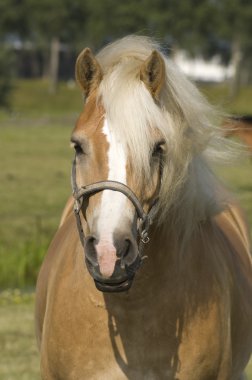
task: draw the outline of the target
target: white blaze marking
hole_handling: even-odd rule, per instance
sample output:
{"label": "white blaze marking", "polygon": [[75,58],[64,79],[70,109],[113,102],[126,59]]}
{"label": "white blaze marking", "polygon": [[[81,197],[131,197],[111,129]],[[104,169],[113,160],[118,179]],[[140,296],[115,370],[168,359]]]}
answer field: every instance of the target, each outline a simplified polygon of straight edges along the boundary
{"label": "white blaze marking", "polygon": [[[127,200],[126,196],[121,193],[115,191],[109,190],[104,190],[102,193],[101,205],[100,214],[98,222],[98,230],[101,234],[100,238],[104,238],[106,235],[106,241],[113,232],[118,225],[119,220],[122,213],[125,209],[126,200]],[[104,125],[102,131],[106,137],[109,144],[108,155],[108,166],[109,170],[108,175],[108,180],[117,181],[126,184],[126,157],[124,149],[122,143],[118,141],[113,133],[110,129],[107,121],[105,118]]]}
{"label": "white blaze marking", "polygon": [[[122,213],[125,213],[127,200],[126,196],[118,192],[110,190],[104,190],[102,194],[100,210],[97,226],[99,237],[99,242],[96,247],[100,269],[103,275],[107,277],[111,276],[114,270],[115,263],[117,259],[116,254],[116,250],[113,244],[113,231],[119,226]],[[126,184],[126,155],[122,143],[118,141],[109,127],[107,120],[105,119],[102,131],[106,137],[109,144],[108,153],[108,166],[109,170],[108,175],[108,180],[117,181]]]}

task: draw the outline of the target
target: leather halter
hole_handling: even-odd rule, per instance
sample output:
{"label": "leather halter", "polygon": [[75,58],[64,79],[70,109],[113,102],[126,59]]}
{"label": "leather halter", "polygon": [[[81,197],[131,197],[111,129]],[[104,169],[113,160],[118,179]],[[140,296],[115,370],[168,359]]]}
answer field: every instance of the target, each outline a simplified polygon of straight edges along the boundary
{"label": "leather halter", "polygon": [[139,254],[141,261],[148,256],[143,256],[143,245],[148,243],[150,240],[148,233],[150,226],[152,223],[153,219],[157,212],[158,206],[158,197],[153,201],[149,210],[146,214],[139,200],[133,191],[126,185],[120,182],[110,180],[97,182],[88,185],[82,186],[78,188],[76,180],[76,156],[73,161],[72,168],[72,175],[71,180],[72,184],[73,196],[75,200],[74,205],[74,211],[78,230],[81,243],[84,248],[85,242],[85,236],[82,225],[80,214],[84,200],[88,200],[90,196],[94,195],[102,191],[106,190],[110,190],[120,192],[124,194],[133,204],[135,208],[137,216],[136,220],[137,226],[137,230],[140,238],[139,245]]}

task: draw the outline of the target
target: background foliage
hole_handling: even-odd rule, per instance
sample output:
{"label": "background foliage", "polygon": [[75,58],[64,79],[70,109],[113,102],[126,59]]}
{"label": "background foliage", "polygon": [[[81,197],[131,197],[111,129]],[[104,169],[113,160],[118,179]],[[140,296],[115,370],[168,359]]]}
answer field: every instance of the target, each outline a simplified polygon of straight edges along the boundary
{"label": "background foliage", "polygon": [[[71,61],[72,65],[78,52],[87,45],[96,50],[108,42],[124,35],[134,33],[149,35],[159,39],[171,54],[182,48],[194,55],[201,55],[210,57],[218,53],[225,63],[233,62],[235,70],[234,80],[231,84],[232,96],[236,94],[241,84],[248,84],[251,80],[252,43],[250,38],[252,30],[252,2],[247,0],[130,0],[126,2],[121,0],[40,0],[1,0],[0,5],[0,44],[11,46],[18,58],[18,74],[33,77],[49,77],[51,82],[50,91],[56,91],[57,87],[58,76],[72,78],[73,72],[66,63],[62,67],[63,57],[67,62]],[[0,76],[4,76],[6,71],[2,70]]]}

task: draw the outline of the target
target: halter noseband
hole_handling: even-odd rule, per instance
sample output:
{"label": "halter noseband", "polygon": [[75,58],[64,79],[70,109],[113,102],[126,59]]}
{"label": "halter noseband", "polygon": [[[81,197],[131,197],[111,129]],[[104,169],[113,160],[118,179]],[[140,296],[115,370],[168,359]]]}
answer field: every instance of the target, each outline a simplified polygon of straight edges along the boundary
{"label": "halter noseband", "polygon": [[143,256],[143,245],[148,243],[150,240],[148,233],[150,226],[157,211],[158,201],[158,197],[153,201],[148,213],[145,213],[141,204],[139,200],[133,191],[126,185],[120,182],[110,180],[97,182],[88,185],[82,186],[78,188],[76,180],[76,156],[72,165],[72,176],[71,180],[72,184],[73,196],[75,200],[74,205],[74,211],[80,239],[82,245],[84,248],[85,240],[85,235],[83,229],[81,220],[80,213],[84,200],[88,200],[90,196],[94,195],[102,191],[107,190],[117,191],[122,193],[131,201],[135,208],[137,216],[137,230],[140,238],[139,245],[139,254],[141,261],[148,256]]}

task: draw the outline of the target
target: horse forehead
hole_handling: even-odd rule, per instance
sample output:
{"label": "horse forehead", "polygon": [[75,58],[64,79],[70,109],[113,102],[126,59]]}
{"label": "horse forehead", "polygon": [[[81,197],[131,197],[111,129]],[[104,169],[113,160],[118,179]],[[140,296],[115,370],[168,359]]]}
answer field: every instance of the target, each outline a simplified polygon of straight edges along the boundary
{"label": "horse forehead", "polygon": [[74,132],[81,133],[83,132],[87,137],[91,137],[97,130],[102,129],[104,123],[104,119],[105,111],[103,105],[97,99],[97,98],[96,94],[91,94],[86,103],[83,110],[80,115],[78,119],[75,127]]}

